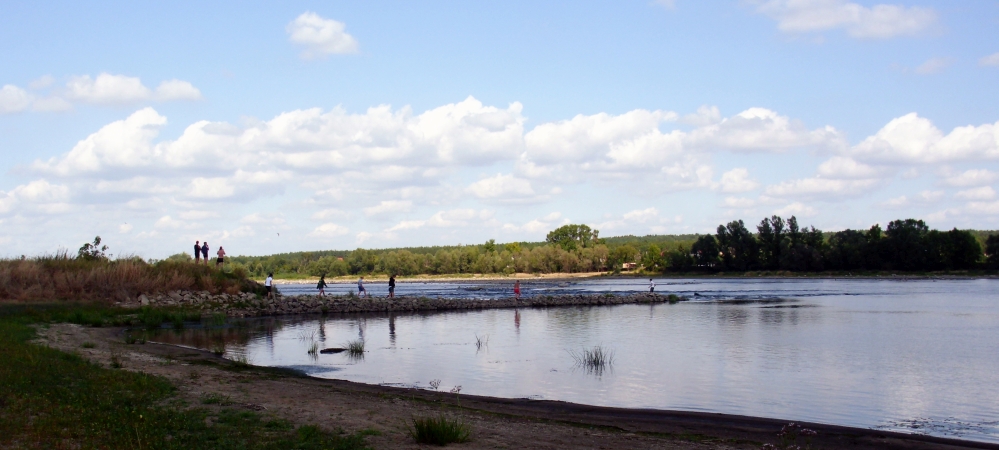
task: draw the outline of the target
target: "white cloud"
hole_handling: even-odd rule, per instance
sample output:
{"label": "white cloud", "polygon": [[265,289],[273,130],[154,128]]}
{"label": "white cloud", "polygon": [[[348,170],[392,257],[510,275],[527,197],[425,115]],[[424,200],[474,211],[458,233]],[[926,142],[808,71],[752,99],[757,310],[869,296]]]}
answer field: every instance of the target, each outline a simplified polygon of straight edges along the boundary
{"label": "white cloud", "polygon": [[346,212],[336,208],[328,208],[315,212],[309,217],[314,220],[327,220],[332,218],[343,219],[351,216]]}
{"label": "white cloud", "polygon": [[29,88],[33,90],[37,90],[46,88],[50,86],[55,82],[55,78],[50,75],[44,75],[28,83]]}
{"label": "white cloud", "polygon": [[748,170],[744,168],[736,168],[723,173],[719,184],[721,192],[728,193],[740,193],[750,191],[757,189],[760,185],[757,181],[750,179]]}
{"label": "white cloud", "polygon": [[866,193],[879,184],[879,180],[865,179],[855,180],[829,179],[815,177],[788,181],[768,186],[765,191],[768,196],[783,198],[796,198],[830,200],[838,198],[858,197]]}
{"label": "white cloud", "polygon": [[127,234],[133,229],[133,225],[126,223],[120,225],[118,230],[120,234]]}
{"label": "white cloud", "polygon": [[731,197],[726,197],[723,202],[723,206],[727,208],[734,209],[749,209],[753,208],[757,205],[757,201],[753,199],[749,198]]}
{"label": "white cloud", "polygon": [[953,64],[953,59],[941,57],[939,58],[932,58],[926,61],[917,67],[916,66],[915,72],[919,74],[934,74],[942,71]]}
{"label": "white cloud", "polygon": [[957,187],[966,187],[986,185],[999,180],[999,173],[993,172],[986,169],[971,169],[958,174],[946,174],[942,181],[942,184]]}
{"label": "white cloud", "polygon": [[33,111],[46,112],[58,112],[72,110],[72,104],[63,98],[56,96],[50,96],[52,97],[39,98],[35,99],[31,106]]}
{"label": "white cloud", "polygon": [[326,19],[313,12],[307,12],[300,15],[285,27],[290,41],[304,47],[301,57],[305,59],[314,59],[324,57],[333,54],[344,54],[357,52],[358,46],[357,40],[345,31],[345,24],[331,19]]}
{"label": "white cloud", "polygon": [[999,158],[999,123],[959,127],[945,135],[927,119],[920,117],[915,113],[911,113],[892,120],[874,135],[869,137],[851,149],[850,153],[857,159],[883,163],[922,164],[974,160],[986,160]]}
{"label": "white cloud", "polygon": [[807,33],[843,29],[851,37],[865,39],[881,39],[922,34],[935,25],[937,20],[937,13],[932,9],[918,6],[908,7],[897,5],[879,4],[867,7],[844,0],[752,0],[758,11],[776,20],[781,31],[789,33]]}
{"label": "white cloud", "polygon": [[786,217],[790,216],[807,217],[816,216],[816,210],[812,207],[799,202],[794,202],[774,211],[775,215]]}
{"label": "white cloud", "polygon": [[185,100],[198,100],[202,99],[202,93],[189,82],[176,79],[163,81],[156,89],[155,94],[156,99],[162,101]]}
{"label": "white cloud", "polygon": [[828,178],[851,179],[865,179],[874,178],[879,175],[879,171],[873,167],[856,161],[851,158],[846,157],[836,156],[822,163],[818,168],[818,174],[823,177]]}
{"label": "white cloud", "polygon": [[378,205],[364,208],[364,212],[367,217],[386,216],[402,213],[410,212],[413,206],[413,202],[408,200],[392,200],[388,201],[381,201]]}
{"label": "white cloud", "polygon": [[967,200],[992,200],[996,198],[996,192],[990,185],[976,188],[959,191],[955,195],[956,198]]}
{"label": "white cloud", "polygon": [[999,52],[980,58],[978,62],[980,66],[987,67],[999,67]]}
{"label": "white cloud", "polygon": [[498,173],[496,176],[483,179],[471,184],[468,189],[474,196],[480,199],[490,201],[495,201],[501,203],[520,203],[535,202],[547,199],[547,196],[537,196],[529,180],[516,177],[511,174],[503,175]]}
{"label": "white cloud", "polygon": [[424,220],[418,220],[402,221],[384,231],[388,232],[392,232],[405,230],[418,229],[426,227],[443,228],[465,227],[472,225],[478,226],[489,225],[495,225],[494,214],[491,210],[460,209],[451,209],[453,210],[440,211],[436,213],[428,219]]}
{"label": "white cloud", "polygon": [[19,112],[27,109],[33,100],[33,96],[23,89],[13,85],[4,85],[0,92],[0,114]]}
{"label": "white cloud", "polygon": [[814,147],[819,148],[838,148],[845,144],[840,132],[831,127],[808,130],[803,124],[766,108],[750,108],[715,124],[703,126],[692,131],[685,141],[689,146],[711,150],[724,150],[740,152],[778,152],[796,148]]}
{"label": "white cloud", "polygon": [[349,228],[333,223],[324,223],[313,230],[309,235],[310,237],[325,238],[337,237],[345,235],[349,233]]}
{"label": "white cloud", "polygon": [[705,126],[715,124],[721,121],[721,116],[720,111],[717,106],[710,106],[704,105],[699,107],[695,113],[684,115],[680,120],[680,122],[690,125],[697,126]]}
{"label": "white cloud", "polygon": [[175,79],[163,81],[154,91],[144,85],[140,78],[106,73],[101,73],[95,78],[85,75],[72,77],[66,85],[66,96],[71,100],[97,104],[129,104],[151,100],[163,101],[184,100],[196,100],[201,99],[201,92],[189,82]]}
{"label": "white cloud", "polygon": [[68,98],[91,103],[103,103],[107,104],[136,102],[148,99],[152,93],[149,88],[143,85],[139,78],[105,73],[101,73],[95,79],[87,75],[73,77],[66,85]]}
{"label": "white cloud", "polygon": [[898,197],[892,198],[886,201],[881,203],[881,206],[891,209],[899,209],[908,206],[910,203],[908,197],[904,195]]}

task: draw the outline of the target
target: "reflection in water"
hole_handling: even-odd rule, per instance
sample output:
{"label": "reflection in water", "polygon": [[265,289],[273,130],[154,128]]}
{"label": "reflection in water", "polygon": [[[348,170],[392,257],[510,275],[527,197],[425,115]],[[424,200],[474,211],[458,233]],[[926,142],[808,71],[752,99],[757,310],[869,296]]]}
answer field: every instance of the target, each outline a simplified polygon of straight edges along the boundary
{"label": "reflection in water", "polygon": [[[254,364],[297,368],[313,376],[377,384],[426,387],[429,380],[441,379],[444,386],[463,386],[462,393],[514,398],[552,399],[599,405],[720,412],[867,427],[904,428],[944,436],[999,442],[999,429],[991,424],[999,414],[999,310],[999,280],[893,282],[876,280],[705,280],[665,286],[705,293],[706,300],[675,304],[513,309],[513,328],[509,327],[509,309],[273,318],[248,321],[247,326],[213,330],[165,330],[155,339],[208,349],[224,341],[228,357],[244,350]],[[296,338],[300,333],[318,328],[321,339],[337,344],[362,338],[367,346],[359,359],[346,353],[309,357],[307,343]],[[569,352],[599,346],[614,352],[613,369],[597,373],[576,366]],[[479,351],[475,336],[489,336],[488,350]]]}

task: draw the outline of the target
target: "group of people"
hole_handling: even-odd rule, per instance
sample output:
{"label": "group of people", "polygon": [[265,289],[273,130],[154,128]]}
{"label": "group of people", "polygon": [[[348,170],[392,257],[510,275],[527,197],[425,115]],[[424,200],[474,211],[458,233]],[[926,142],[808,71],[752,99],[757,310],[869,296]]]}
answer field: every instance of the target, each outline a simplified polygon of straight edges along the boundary
{"label": "group of people", "polygon": [[[203,262],[207,267],[208,263],[209,246],[207,240],[202,244],[199,240],[194,245],[194,250],[195,262],[199,264]],[[224,263],[224,258],[226,254],[222,246],[220,246],[217,252],[216,267],[221,267]]]}
{"label": "group of people", "polygon": [[[394,298],[394,293],[396,284],[395,275],[391,274],[389,279],[388,286],[388,298]],[[359,297],[369,297],[364,285],[364,278],[362,275],[358,280],[357,285]],[[321,275],[316,287],[319,291],[320,296],[325,296],[325,289],[328,285],[325,281],[325,275]]]}

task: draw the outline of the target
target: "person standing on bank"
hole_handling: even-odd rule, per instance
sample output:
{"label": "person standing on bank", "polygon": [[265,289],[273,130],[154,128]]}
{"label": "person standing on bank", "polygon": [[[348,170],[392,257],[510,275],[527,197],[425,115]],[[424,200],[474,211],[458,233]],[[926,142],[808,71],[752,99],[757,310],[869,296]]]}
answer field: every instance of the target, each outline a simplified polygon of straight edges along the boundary
{"label": "person standing on bank", "polygon": [[222,246],[220,246],[217,252],[216,268],[219,268],[223,266],[224,262],[224,258],[226,254]]}
{"label": "person standing on bank", "polygon": [[202,250],[203,261],[206,266],[208,265],[208,259],[209,247],[207,241],[205,241],[202,246],[201,250]]}
{"label": "person standing on bank", "polygon": [[321,296],[325,296],[324,289],[327,285],[325,281],[325,274],[321,275],[320,279],[317,284],[317,288],[319,291],[319,295]]}
{"label": "person standing on bank", "polygon": [[391,274],[389,279],[388,286],[388,294],[389,292],[388,298],[394,298],[394,293],[396,282],[395,278],[395,274]]}
{"label": "person standing on bank", "polygon": [[357,283],[358,289],[358,297],[362,296],[367,297],[367,293],[364,286],[363,281],[363,276],[361,276],[358,281]]}
{"label": "person standing on bank", "polygon": [[273,280],[273,275],[272,273],[268,273],[267,277],[266,277],[264,285],[266,289],[267,294],[267,298],[269,299],[273,298],[272,288]]}
{"label": "person standing on bank", "polygon": [[194,252],[195,260],[196,264],[200,263],[201,248],[199,239],[198,241],[197,239],[194,245]]}
{"label": "person standing on bank", "polygon": [[656,285],[655,284],[652,278],[649,281],[649,292],[652,293],[653,293]]}
{"label": "person standing on bank", "polygon": [[518,279],[515,283],[514,287],[514,291],[515,299],[520,299],[521,293],[520,281]]}

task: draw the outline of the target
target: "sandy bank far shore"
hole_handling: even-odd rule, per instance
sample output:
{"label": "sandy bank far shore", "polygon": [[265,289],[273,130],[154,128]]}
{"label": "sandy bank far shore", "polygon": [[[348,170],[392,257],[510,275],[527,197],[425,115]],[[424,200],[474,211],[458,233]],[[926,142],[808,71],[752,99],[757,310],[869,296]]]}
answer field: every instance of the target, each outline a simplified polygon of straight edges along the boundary
{"label": "sandy bank far shore", "polygon": [[[164,344],[124,345],[121,329],[84,327],[71,324],[56,324],[38,328],[39,343],[79,355],[107,367],[113,353],[120,359],[125,369],[167,377],[177,388],[178,397],[202,407],[200,399],[211,393],[232,401],[228,408],[258,411],[266,417],[281,418],[299,425],[314,424],[327,429],[342,428],[352,432],[367,429],[379,432],[366,438],[370,446],[380,449],[418,449],[406,432],[407,422],[414,416],[436,415],[442,411],[462,416],[472,428],[472,441],[454,447],[464,449],[494,448],[713,449],[759,449],[763,443],[777,443],[777,433],[788,420],[696,412],[601,407],[562,402],[508,399],[355,383],[350,381],[317,379],[266,369],[244,369],[208,352]],[[999,449],[999,445],[847,427],[807,423],[799,424],[818,431],[811,448],[826,449]],[[81,348],[84,342],[96,344],[91,348]]]}

